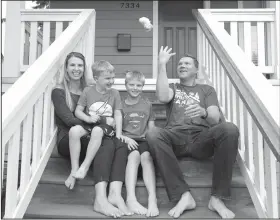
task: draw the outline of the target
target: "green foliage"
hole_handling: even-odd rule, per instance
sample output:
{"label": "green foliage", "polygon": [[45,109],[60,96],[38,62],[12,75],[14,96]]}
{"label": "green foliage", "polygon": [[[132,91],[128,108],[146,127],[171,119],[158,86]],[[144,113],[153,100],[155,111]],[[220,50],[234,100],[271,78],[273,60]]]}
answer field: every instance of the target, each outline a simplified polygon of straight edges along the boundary
{"label": "green foliage", "polygon": [[40,9],[49,8],[50,2],[51,1],[38,0],[40,1],[31,1],[34,2],[38,5],[34,6],[33,5],[33,9]]}

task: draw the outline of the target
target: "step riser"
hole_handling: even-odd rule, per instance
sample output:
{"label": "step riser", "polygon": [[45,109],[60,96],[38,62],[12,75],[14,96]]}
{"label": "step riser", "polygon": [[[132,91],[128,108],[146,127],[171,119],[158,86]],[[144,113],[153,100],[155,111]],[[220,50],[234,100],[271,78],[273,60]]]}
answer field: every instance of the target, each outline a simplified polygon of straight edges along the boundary
{"label": "step riser", "polygon": [[[81,186],[77,185],[73,190],[69,191],[64,185],[46,184],[40,184],[36,190],[34,197],[40,198],[41,202],[47,201],[50,203],[73,204],[82,205],[92,205],[95,195],[95,191],[93,186]],[[252,205],[252,201],[249,194],[247,188],[231,188],[232,196],[231,200],[224,202],[228,205],[231,206],[235,205],[242,206]],[[211,189],[210,187],[205,188],[195,187],[191,187],[191,192],[198,206],[207,206],[210,197]],[[159,205],[166,205],[170,203],[165,189],[164,187],[157,187],[156,192]],[[141,187],[137,186],[136,189],[136,196],[139,202],[143,204],[147,204],[148,194],[145,186]],[[126,199],[126,192],[125,187],[123,187],[122,194],[123,198]],[[51,196],[50,193],[46,194],[46,192],[51,192]]]}

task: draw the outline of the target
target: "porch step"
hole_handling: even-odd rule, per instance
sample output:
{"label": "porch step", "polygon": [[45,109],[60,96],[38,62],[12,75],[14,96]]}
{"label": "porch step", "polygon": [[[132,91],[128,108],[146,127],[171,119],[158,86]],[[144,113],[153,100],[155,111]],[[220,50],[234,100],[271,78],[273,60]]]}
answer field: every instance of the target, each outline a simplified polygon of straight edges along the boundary
{"label": "porch step", "polygon": [[[93,200],[95,194],[93,184],[92,173],[89,173],[87,177],[83,180],[77,181],[74,190],[70,191],[64,186],[64,182],[70,171],[69,161],[63,158],[51,158],[46,168],[29,206],[24,217],[25,218],[105,218],[104,216],[94,212],[92,208]],[[211,189],[212,164],[212,160],[198,161],[190,158],[186,158],[179,162],[182,171],[190,187],[197,204],[196,210],[185,212],[181,218],[220,218],[217,214],[209,210],[207,206]],[[235,213],[237,218],[258,218],[248,191],[246,187],[237,164],[234,168],[232,184],[232,200],[224,202]],[[157,218],[169,218],[168,211],[175,205],[169,202],[164,185],[158,173],[157,175],[157,191],[158,203],[160,210],[160,216]],[[147,206],[147,192],[142,179],[137,181],[136,193],[140,203]],[[137,215],[123,218],[137,218],[142,217]],[[123,187],[123,196],[125,199],[125,187]]]}

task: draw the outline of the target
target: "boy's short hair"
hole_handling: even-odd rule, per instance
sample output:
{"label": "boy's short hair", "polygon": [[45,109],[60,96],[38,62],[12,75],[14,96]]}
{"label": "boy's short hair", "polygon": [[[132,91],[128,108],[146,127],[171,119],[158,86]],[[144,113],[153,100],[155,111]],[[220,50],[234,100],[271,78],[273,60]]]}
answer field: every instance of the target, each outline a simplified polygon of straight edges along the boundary
{"label": "boy's short hair", "polygon": [[135,71],[128,71],[124,74],[126,74],[125,80],[125,84],[126,84],[130,81],[134,79],[141,81],[144,87],[145,81],[145,77],[143,73],[139,71],[133,70]]}
{"label": "boy's short hair", "polygon": [[93,75],[94,76],[99,77],[101,73],[105,72],[114,73],[115,69],[112,64],[111,65],[108,61],[102,60],[98,61],[97,61],[93,63],[91,67]]}

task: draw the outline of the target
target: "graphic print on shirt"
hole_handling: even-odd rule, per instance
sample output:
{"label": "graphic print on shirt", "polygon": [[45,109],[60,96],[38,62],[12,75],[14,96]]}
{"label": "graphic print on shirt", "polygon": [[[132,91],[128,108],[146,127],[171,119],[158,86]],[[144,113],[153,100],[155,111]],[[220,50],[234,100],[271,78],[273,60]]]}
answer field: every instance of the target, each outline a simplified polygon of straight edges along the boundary
{"label": "graphic print on shirt", "polygon": [[145,117],[145,113],[141,112],[135,112],[131,113],[125,113],[124,115],[124,119],[126,123],[127,124],[133,128],[136,129],[140,127],[141,126],[141,122]]}
{"label": "graphic print on shirt", "polygon": [[188,94],[184,91],[177,89],[176,90],[174,100],[174,102],[177,106],[181,108],[185,108],[192,104],[199,103],[200,103],[200,99],[197,91],[196,93],[193,92],[189,92]]}
{"label": "graphic print on shirt", "polygon": [[89,114],[92,115],[94,113],[101,116],[112,116],[113,114],[113,110],[111,105],[107,102],[103,102],[99,101],[100,102],[96,102],[92,104],[89,108]]}

